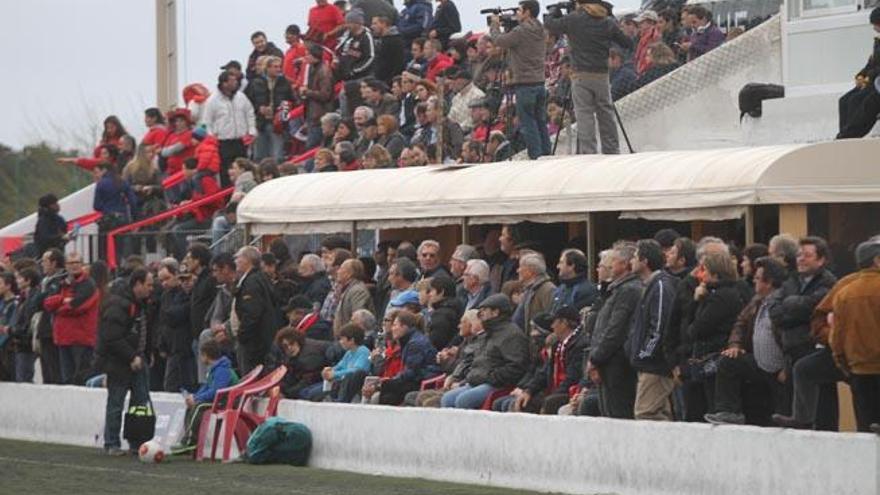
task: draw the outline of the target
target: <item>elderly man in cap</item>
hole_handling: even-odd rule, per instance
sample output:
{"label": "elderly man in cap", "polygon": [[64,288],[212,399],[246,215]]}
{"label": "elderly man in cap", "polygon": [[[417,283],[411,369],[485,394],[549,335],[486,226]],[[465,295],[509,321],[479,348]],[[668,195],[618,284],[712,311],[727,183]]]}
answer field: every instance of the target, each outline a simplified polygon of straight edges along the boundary
{"label": "elderly man in cap", "polygon": [[526,372],[529,358],[527,336],[509,320],[514,309],[510,299],[502,294],[496,294],[486,299],[479,307],[479,317],[482,322],[486,335],[485,346],[483,352],[475,356],[469,372],[460,386],[445,393],[440,401],[443,408],[479,409],[490,395],[501,389],[512,389]]}
{"label": "elderly man in cap", "polygon": [[361,9],[355,9],[347,13],[345,20],[347,29],[336,50],[338,61],[336,68],[337,74],[337,79],[345,81],[345,91],[341,103],[341,112],[343,116],[348,117],[352,115],[353,109],[362,104],[360,93],[360,82],[371,75],[375,63],[374,42],[372,34],[365,26],[365,17]]}
{"label": "elderly man in cap", "polygon": [[457,72],[452,78],[452,86],[456,94],[452,99],[448,117],[459,124],[465,134],[469,134],[474,127],[474,123],[471,113],[470,104],[475,101],[485,98],[485,93],[472,82],[473,78],[471,74],[468,70],[464,69]]}

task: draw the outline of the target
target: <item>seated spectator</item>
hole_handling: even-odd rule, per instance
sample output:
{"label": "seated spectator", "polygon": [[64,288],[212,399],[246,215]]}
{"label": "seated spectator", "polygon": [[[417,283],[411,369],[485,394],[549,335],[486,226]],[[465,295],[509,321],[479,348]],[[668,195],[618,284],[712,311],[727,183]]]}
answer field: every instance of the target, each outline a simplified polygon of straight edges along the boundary
{"label": "seated spectator", "polygon": [[350,142],[352,143],[357,141],[359,137],[357,128],[354,121],[349,119],[343,119],[338,123],[333,139],[333,146],[341,142]]}
{"label": "seated spectator", "polygon": [[336,402],[349,403],[361,389],[364,379],[370,371],[370,351],[363,344],[364,334],[362,329],[356,325],[349,323],[342,326],[338,332],[338,342],[345,351],[345,353],[340,361],[332,367],[326,367],[320,372],[324,382],[318,382],[303,389],[299,394],[313,401],[321,401],[329,398]]}
{"label": "seated spectator", "polygon": [[399,114],[400,110],[400,105],[394,96],[388,93],[389,89],[385,82],[375,79],[368,79],[361,83],[361,95],[365,105],[372,109],[376,117],[384,115],[395,116]]}
{"label": "seated spectator", "polygon": [[418,327],[418,317],[406,311],[398,311],[392,323],[391,332],[394,339],[401,349],[401,356],[403,367],[398,374],[382,382],[379,386],[379,403],[386,405],[398,405],[402,403],[407,393],[418,390],[422,381],[436,376],[439,372],[436,362],[436,356],[437,352],[426,335]]}
{"label": "seated spectator", "polygon": [[638,23],[639,33],[639,39],[634,56],[634,60],[637,74],[641,75],[645,73],[651,64],[648,58],[648,52],[651,45],[662,41],[662,35],[657,25],[659,18],[655,11],[649,10],[645,10],[633,20]]}
{"label": "seated spectator", "polygon": [[198,168],[201,170],[208,170],[214,173],[219,173],[221,166],[221,157],[219,151],[219,142],[216,136],[210,134],[202,127],[198,127],[193,130],[192,135],[194,142],[197,143],[194,152],[194,156],[198,161]]}
{"label": "seated spectator", "polygon": [[486,155],[490,162],[501,162],[506,161],[512,158],[515,152],[511,143],[503,132],[498,130],[493,130],[490,134],[486,151]]}
{"label": "seated spectator", "polygon": [[161,146],[168,134],[168,130],[165,125],[165,118],[158,108],[152,107],[145,110],[144,114],[145,124],[147,131],[141,141],[141,144],[149,147],[151,152],[155,153]]}
{"label": "seated spectator", "polygon": [[869,21],[872,26],[875,35],[872,53],[866,65],[855,75],[855,87],[843,95],[839,100],[839,132],[836,139],[859,138],[866,136],[874,126],[880,113],[880,90],[877,82],[880,75],[880,42],[877,37],[880,32],[880,7],[875,7],[870,14]]}
{"label": "seated spectator", "polygon": [[436,83],[439,76],[447,69],[454,65],[454,61],[447,55],[443,51],[442,43],[436,39],[430,39],[425,42],[424,48],[425,68],[425,78],[430,81]]}
{"label": "seated spectator", "polygon": [[376,144],[371,147],[363,157],[363,169],[395,168],[395,162],[390,153],[380,144]]}
{"label": "seated spectator", "polygon": [[483,142],[471,139],[466,141],[465,142],[462,149],[462,154],[458,163],[463,164],[478,164],[483,162],[484,160],[485,147]]}
{"label": "seated spectator", "polygon": [[448,117],[460,125],[464,133],[467,134],[471,132],[475,125],[471,113],[470,105],[475,101],[485,99],[485,93],[472,82],[473,78],[470,72],[464,70],[456,72],[452,80],[452,85],[455,95],[452,99],[448,115]]}
{"label": "seated spectator", "polygon": [[326,367],[326,351],[330,344],[325,341],[314,340],[306,337],[303,333],[292,327],[288,327],[281,330],[276,336],[276,343],[284,353],[286,358],[284,363],[288,370],[281,384],[282,394],[289,399],[298,399],[309,400],[305,393],[307,388],[322,381],[321,371]]}
{"label": "seated spectator", "polygon": [[338,167],[336,165],[336,158],[332,149],[322,148],[316,152],[314,160],[314,172],[333,172],[338,171]]}
{"label": "seated spectator", "polygon": [[336,283],[335,290],[338,301],[334,317],[334,332],[351,320],[352,313],[360,309],[365,309],[374,314],[372,298],[363,281],[365,273],[364,265],[359,259],[346,259],[341,265],[337,271],[335,279]]}
{"label": "seated spectator", "polygon": [[328,321],[321,320],[319,311],[315,308],[315,306],[306,296],[300,295],[295,295],[282,309],[289,326],[311,339],[323,341],[333,341],[333,335],[332,328]]}
{"label": "seated spectator", "polygon": [[411,145],[420,144],[426,147],[430,163],[440,154],[437,149],[438,135],[442,131],[443,139],[442,159],[439,163],[445,163],[449,160],[457,160],[460,155],[464,140],[464,136],[460,126],[450,119],[442,118],[439,100],[431,97],[426,104],[417,105],[416,112],[419,125],[411,141]]}
{"label": "seated spectator", "polygon": [[478,308],[483,301],[492,294],[489,265],[485,261],[478,259],[472,259],[467,262],[465,270],[463,274],[463,281],[465,309],[469,310]]}
{"label": "seated spectator", "polygon": [[359,138],[354,142],[355,152],[358,157],[362,157],[377,142],[378,136],[377,125],[376,120],[371,118],[363,123],[362,127],[359,130]]}
{"label": "seated spectator", "polygon": [[727,348],[722,352],[715,384],[715,413],[705,415],[706,421],[715,424],[743,424],[746,420],[743,409],[742,391],[744,383],[759,384],[761,403],[770,404],[772,409],[784,395],[782,388],[785,380],[785,359],[781,344],[781,335],[774,329],[769,316],[769,295],[775,290],[780,288],[788,276],[784,265],[769,257],[756,260],[754,281],[756,295],[740,313],[730,335]]}
{"label": "seated spectator", "polygon": [[377,119],[377,130],[378,136],[375,144],[383,146],[388,152],[395,163],[399,158],[408,141],[399,131],[397,117],[389,115],[380,115]]}
{"label": "seated spectator", "polygon": [[322,135],[319,146],[327,148],[333,144],[338,127],[342,120],[342,118],[340,114],[333,112],[329,112],[320,117],[320,122]]}
{"label": "seated spectator", "polygon": [[399,119],[401,133],[408,138],[412,136],[416,124],[415,107],[418,102],[418,98],[416,94],[416,85],[420,80],[420,74],[407,69],[401,76],[401,81],[400,114]]}
{"label": "seated spectator", "polygon": [[510,299],[506,296],[497,294],[489,297],[479,306],[479,316],[486,333],[484,350],[475,356],[470,370],[460,386],[444,393],[440,406],[467,409],[479,409],[490,395],[499,390],[512,389],[525,373],[528,362],[528,341],[523,331],[510,321],[513,309]]}
{"label": "seated spectator", "polygon": [[[459,335],[461,341],[455,353],[452,370],[446,377],[441,387],[434,389],[417,392],[411,404],[420,407],[440,407],[440,402],[443,394],[459,386],[466,377],[478,352],[482,351],[482,338],[484,331],[476,309],[472,309],[465,312],[462,316],[458,325]],[[443,351],[438,354],[438,361]]]}
{"label": "seated spectator", "polygon": [[427,156],[424,152],[422,147],[418,146],[414,146],[412,147],[404,148],[398,161],[398,166],[402,168],[406,167],[421,166],[427,165]]}
{"label": "seated spectator", "polygon": [[[354,171],[362,168],[358,155],[354,146],[351,142],[343,141],[336,144],[334,150],[334,159],[335,165],[339,171]],[[319,171],[327,171],[322,169]]]}
{"label": "seated spectator", "polygon": [[320,307],[331,288],[330,280],[327,274],[326,268],[324,263],[320,257],[314,254],[307,254],[302,257],[298,266],[297,272],[299,276],[301,292],[316,307]]}
{"label": "seated spectator", "polygon": [[435,349],[444,349],[451,344],[463,311],[463,305],[456,295],[455,283],[452,278],[444,275],[438,275],[430,278],[430,288],[428,292],[428,300],[431,310],[431,315],[426,333]]}
{"label": "seated spectator", "polygon": [[217,392],[222,389],[227,388],[238,383],[239,379],[228,357],[222,355],[219,344],[213,341],[208,341],[200,345],[199,352],[199,360],[208,368],[207,381],[193,394],[186,394],[185,403],[187,408],[185,418],[185,429],[181,443],[172,448],[173,454],[179,454],[191,451],[195,449],[202,417],[206,411],[210,410]]}
{"label": "seated spectator", "polygon": [[523,302],[517,306],[513,316],[512,321],[522,329],[526,329],[528,324],[536,315],[549,311],[553,303],[556,287],[550,279],[547,273],[546,263],[543,256],[537,253],[527,253],[521,255],[519,259],[518,275],[524,289]]}
{"label": "seated spectator", "polygon": [[615,101],[625,96],[631,92],[638,76],[637,75],[632,61],[624,58],[622,51],[618,48],[612,46],[609,52],[609,57],[610,79],[612,100]]}
{"label": "seated spectator", "polygon": [[767,245],[760,243],[756,243],[748,246],[743,250],[742,260],[739,265],[741,276],[748,284],[753,285],[753,280],[756,261],[760,258],[768,256],[769,252]]}
{"label": "seated spectator", "polygon": [[725,35],[712,21],[712,14],[706,8],[699,5],[695,5],[688,8],[688,15],[695,30],[689,40],[681,43],[681,48],[688,53],[688,61],[693,60],[705,54],[721,45],[725,40]]}
{"label": "seated spectator", "polygon": [[548,358],[523,389],[517,388],[507,397],[498,400],[493,406],[493,410],[520,412],[539,412],[543,414],[556,414],[560,407],[568,403],[570,387],[577,385],[583,375],[583,356],[588,344],[586,333],[581,330],[579,312],[572,307],[562,306],[553,314],[551,327],[553,332],[554,342],[550,347]]}
{"label": "seated spectator", "polygon": [[189,111],[185,109],[176,109],[168,114],[168,121],[171,126],[169,133],[162,145],[159,162],[159,169],[168,176],[181,172],[185,161],[194,156],[195,146],[192,136],[193,121]]}
{"label": "seated spectator", "polygon": [[230,200],[234,202],[240,202],[251,190],[258,185],[254,177],[255,169],[254,163],[246,158],[237,158],[231,164],[228,173],[229,177],[235,188]]}
{"label": "seated spectator", "polygon": [[633,89],[639,89],[673,71],[679,67],[679,65],[674,53],[669,47],[662,43],[657,43],[650,46],[646,56],[647,68],[635,82]]}

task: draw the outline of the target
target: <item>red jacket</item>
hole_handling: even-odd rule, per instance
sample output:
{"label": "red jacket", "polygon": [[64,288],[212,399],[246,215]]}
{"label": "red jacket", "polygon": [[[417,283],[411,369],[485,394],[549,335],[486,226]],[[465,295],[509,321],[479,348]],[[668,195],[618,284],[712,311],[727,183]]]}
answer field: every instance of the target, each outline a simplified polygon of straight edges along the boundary
{"label": "red jacket", "polygon": [[206,170],[216,174],[220,172],[220,168],[221,160],[219,152],[219,142],[215,135],[207,135],[195,148],[194,155],[198,162],[197,170]]}
{"label": "red jacket", "polygon": [[662,41],[662,34],[659,29],[660,28],[655,27],[645,35],[640,37],[634,57],[636,65],[636,70],[639,75],[643,74],[650,66],[647,57],[650,45]]}
{"label": "red jacket", "polygon": [[[220,188],[213,175],[205,172],[199,172],[190,180],[191,184],[197,179],[199,182],[199,187],[193,187],[191,197],[191,201],[196,201],[219,192]],[[224,206],[224,199],[220,198],[199,207],[191,212],[197,221],[202,222],[210,220],[215,212]]]}
{"label": "red jacket", "polygon": [[388,342],[385,349],[384,356],[384,367],[381,374],[381,379],[390,379],[398,375],[404,368],[401,351],[399,344]]}
{"label": "red jacket", "polygon": [[336,45],[336,36],[327,36],[328,33],[344,23],[344,18],[342,13],[338,8],[331,4],[321,6],[317,5],[311,8],[309,12],[308,23],[309,29],[304,38],[314,41],[321,42],[330,49],[334,49]]}
{"label": "red jacket", "polygon": [[446,54],[439,53],[429,62],[426,73],[426,78],[432,82],[436,82],[438,75],[446,69],[454,65],[454,60]]}
{"label": "red jacket", "polygon": [[141,144],[153,146],[161,146],[165,141],[169,132],[167,128],[161,125],[156,125],[149,129],[142,139]]}
{"label": "red jacket", "polygon": [[284,77],[293,84],[299,80],[299,73],[301,72],[301,68],[305,63],[304,59],[307,54],[307,50],[305,45],[302,41],[289,47],[284,56],[282,68]]}
{"label": "red jacket", "polygon": [[185,160],[193,156],[195,151],[195,148],[192,142],[192,134],[190,130],[179,133],[169,133],[162,148],[170,147],[179,143],[184,145],[183,150],[171,156],[167,157],[165,174],[169,176],[181,171]]}
{"label": "red jacket", "polygon": [[59,346],[71,346],[75,345],[95,347],[96,339],[100,297],[95,282],[84,272],[72,282],[66,280],[62,283],[61,290],[58,294],[47,297],[43,305],[44,310],[53,315],[53,342]]}

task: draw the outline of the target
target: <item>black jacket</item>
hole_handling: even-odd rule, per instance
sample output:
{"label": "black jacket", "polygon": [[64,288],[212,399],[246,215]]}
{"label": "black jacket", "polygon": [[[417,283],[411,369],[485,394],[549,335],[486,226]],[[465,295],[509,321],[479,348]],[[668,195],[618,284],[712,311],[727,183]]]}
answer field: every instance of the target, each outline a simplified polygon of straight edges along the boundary
{"label": "black jacket", "polygon": [[875,38],[872,53],[865,67],[856,74],[869,78],[872,83],[880,74],[880,38]]}
{"label": "black jacket", "polygon": [[265,51],[261,52],[254,50],[252,52],[249,56],[245,74],[248,81],[252,81],[257,76],[256,71],[256,63],[260,56],[276,56],[283,59],[284,55],[283,51],[278,48],[274,43],[268,42]]}
{"label": "black jacket", "polygon": [[430,322],[427,333],[430,340],[435,349],[443,349],[449,345],[452,340],[458,333],[458,325],[463,313],[463,307],[460,300],[454,297],[450,297],[438,302],[435,306],[430,318]]}
{"label": "black jacket", "polygon": [[813,344],[810,335],[810,322],[813,311],[818,304],[827,294],[838,280],[828,269],[821,269],[802,290],[800,277],[794,275],[784,282],[782,286],[771,294],[768,308],[768,312],[775,329],[781,331],[783,348],[787,352]]}
{"label": "black jacket", "polygon": [[431,29],[437,31],[438,39],[442,42],[444,50],[448,48],[449,39],[454,34],[460,32],[462,28],[459,13],[455,4],[451,0],[445,4],[438,4],[432,23]]}
{"label": "black jacket", "polygon": [[139,348],[141,337],[141,332],[146,332],[146,314],[144,305],[135,301],[134,295],[128,287],[124,287],[120,291],[110,294],[102,303],[98,329],[98,337],[95,351],[97,367],[105,372],[108,376],[108,381],[118,385],[130,384],[132,376],[131,363],[136,356],[140,355],[146,364],[146,356]]}
{"label": "black jacket", "polygon": [[331,283],[325,271],[315,274],[311,277],[302,280],[301,286],[302,294],[315,304],[316,304],[320,307],[323,303],[331,289]]}
{"label": "black jacket", "polygon": [[266,119],[259,111],[260,107],[265,106],[271,107],[273,112],[273,116],[284,101],[291,101],[295,100],[290,83],[284,76],[279,75],[276,79],[274,88],[270,88],[269,82],[266,76],[260,76],[250,80],[244,92],[254,107],[257,127],[261,130],[264,125],[268,123],[272,123],[273,119]]}
{"label": "black jacket", "polygon": [[346,81],[360,79],[372,75],[375,65],[375,54],[373,37],[369,29],[365,29],[361,34],[355,35],[348,30],[337,46],[338,62],[335,75],[337,79]]}
{"label": "black jacket", "polygon": [[297,356],[285,359],[288,370],[282,382],[282,392],[285,397],[291,399],[297,399],[300,391],[304,388],[321,380],[321,371],[328,363],[325,355],[330,343],[310,339],[306,339],[304,344]]}
{"label": "black jacket", "polygon": [[588,340],[586,333],[579,326],[565,344],[562,350],[565,367],[565,379],[555,388],[551,389],[556,356],[562,343],[556,343],[550,349],[547,359],[543,365],[534,375],[527,388],[531,395],[535,395],[543,391],[548,395],[553,394],[567,394],[570,387],[579,383],[583,376],[584,367],[583,359]]}
{"label": "black jacket", "polygon": [[642,283],[635,274],[631,273],[609,284],[608,295],[604,300],[595,320],[590,347],[590,361],[598,367],[608,362],[616,355],[624,351],[624,345],[628,339],[631,323],[642,293]]}
{"label": "black jacket", "polygon": [[384,82],[390,88],[393,78],[401,74],[405,67],[405,55],[408,49],[404,45],[403,40],[396,27],[392,27],[386,35],[375,39],[376,43],[376,59],[374,73],[375,78]]}
{"label": "black jacket", "polygon": [[662,269],[651,276],[639,302],[633,321],[628,344],[630,362],[635,370],[666,376],[676,364],[675,349],[669,347],[669,335],[675,330],[671,325],[674,302],[676,297],[679,280]]}
{"label": "black jacket", "polygon": [[217,289],[217,284],[215,279],[209,274],[209,268],[205,267],[198,275],[191,293],[191,298],[190,321],[193,339],[197,339],[200,333],[206,328],[205,324],[206,316],[214,301]]}
{"label": "black jacket", "polygon": [[192,341],[190,315],[190,297],[180,286],[170,290],[166,289],[162,293],[159,312],[160,348],[173,355],[191,354],[192,350]]}
{"label": "black jacket", "polygon": [[235,292],[233,306],[240,325],[237,336],[239,344],[254,356],[267,356],[276,331],[280,328],[277,308],[275,304],[272,286],[265,274],[258,269],[254,269],[243,276],[244,278],[238,285]]}
{"label": "black jacket", "polygon": [[63,250],[66,242],[62,237],[67,233],[67,226],[66,222],[62,216],[46,208],[40,208],[38,212],[38,218],[34,233],[34,244],[37,249],[38,256],[42,256],[44,252],[51,248],[57,248]]}
{"label": "black jacket", "polygon": [[487,383],[496,388],[515,386],[525,373],[528,365],[528,340],[524,332],[511,322],[509,318],[503,316],[484,322],[486,338],[485,347],[475,355],[471,368],[466,377],[467,383],[472,386],[476,386]]}
{"label": "black jacket", "polygon": [[688,337],[692,344],[691,357],[699,359],[720,351],[725,348],[732,329],[739,314],[748,301],[738,286],[737,282],[724,280],[714,284],[707,284],[707,294],[697,303],[693,319],[688,329]]}
{"label": "black jacket", "polygon": [[610,16],[602,18],[592,16],[579,9],[561,18],[555,19],[546,19],[545,27],[550,33],[558,35],[564,34],[568,35],[573,69],[578,72],[608,73],[608,57],[610,46],[614,43],[625,49],[631,49],[633,45],[632,41],[621,31],[614,18]]}

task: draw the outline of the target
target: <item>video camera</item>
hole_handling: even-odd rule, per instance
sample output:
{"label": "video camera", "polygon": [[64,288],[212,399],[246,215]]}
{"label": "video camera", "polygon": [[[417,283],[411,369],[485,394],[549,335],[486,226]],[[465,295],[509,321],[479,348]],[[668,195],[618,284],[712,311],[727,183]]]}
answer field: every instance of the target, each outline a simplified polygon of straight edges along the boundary
{"label": "video camera", "polygon": [[575,0],[571,0],[567,1],[561,2],[555,4],[549,5],[546,7],[548,14],[545,15],[545,18],[560,18],[569,13],[573,11],[577,8],[577,4]]}
{"label": "video camera", "polygon": [[[515,14],[519,8],[490,8],[481,10],[480,14],[486,14],[499,16],[501,26],[503,31],[508,32],[512,30],[519,25],[519,21],[516,19]],[[491,26],[491,18],[487,18],[487,25]]]}

